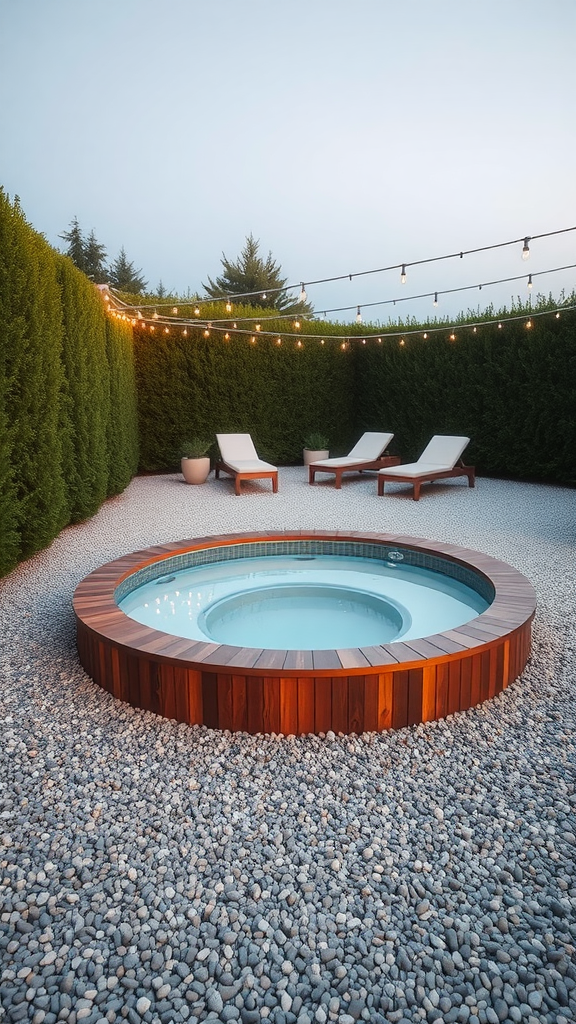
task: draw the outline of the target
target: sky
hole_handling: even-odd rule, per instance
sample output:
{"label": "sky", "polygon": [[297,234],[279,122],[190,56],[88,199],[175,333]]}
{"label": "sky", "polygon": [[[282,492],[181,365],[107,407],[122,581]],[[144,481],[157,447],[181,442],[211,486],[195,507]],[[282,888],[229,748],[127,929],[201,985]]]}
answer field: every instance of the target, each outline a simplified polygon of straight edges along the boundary
{"label": "sky", "polygon": [[[576,134],[574,130],[576,11],[575,0],[395,0],[161,0],[0,0],[0,183],[10,196],[18,195],[29,222],[57,248],[66,248],[59,236],[76,216],[86,236],[93,229],[113,261],[122,247],[154,291],[160,281],[173,293],[203,293],[202,283],[220,274],[222,253],[235,260],[251,232],[259,241],[264,258],[270,250],[291,285],[305,281],[311,305],[330,319],[353,321],[359,304],[365,322],[452,315],[527,299],[527,274],[534,274],[533,302],[538,292],[558,297],[576,287],[576,270],[548,273],[576,261],[576,217]],[[551,232],[564,232],[530,242],[530,261],[521,260],[522,243],[447,261],[436,257]],[[422,260],[433,262],[407,268],[407,283],[400,284],[399,270],[346,276]],[[435,310],[428,292],[470,289],[441,295]],[[307,282],[340,275],[346,279],[317,286]],[[517,276],[519,281],[488,287],[486,282]]]}

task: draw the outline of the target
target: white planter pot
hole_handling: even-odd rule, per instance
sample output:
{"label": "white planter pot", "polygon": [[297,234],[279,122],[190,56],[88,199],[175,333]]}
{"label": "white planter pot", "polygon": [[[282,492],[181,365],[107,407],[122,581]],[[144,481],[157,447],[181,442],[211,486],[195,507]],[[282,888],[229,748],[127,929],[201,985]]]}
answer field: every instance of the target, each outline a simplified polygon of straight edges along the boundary
{"label": "white planter pot", "polygon": [[309,464],[329,458],[329,450],[313,450],[304,448],[303,453],[304,466],[308,466]]}
{"label": "white planter pot", "polygon": [[185,481],[189,484],[200,484],[205,482],[210,472],[210,457],[202,457],[200,458],[181,458],[181,468]]}

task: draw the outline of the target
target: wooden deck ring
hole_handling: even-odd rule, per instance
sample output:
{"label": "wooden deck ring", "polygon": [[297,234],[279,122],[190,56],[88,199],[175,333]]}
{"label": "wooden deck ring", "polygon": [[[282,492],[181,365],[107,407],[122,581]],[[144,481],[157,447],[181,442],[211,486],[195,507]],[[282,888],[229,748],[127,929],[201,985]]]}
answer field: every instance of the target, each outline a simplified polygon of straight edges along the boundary
{"label": "wooden deck ring", "polygon": [[[320,531],[267,532],[213,536],[165,544],[128,554],[96,569],[77,586],[73,600],[81,665],[99,686],[131,705],[175,720],[224,730],[282,734],[355,733],[401,728],[463,711],[499,693],[518,677],[528,661],[536,602],[532,584],[514,568],[487,555],[452,545],[399,535]],[[466,624],[425,638],[366,648],[314,651],[280,651],[233,647],[180,638],[144,626],[124,615],[114,597],[122,582],[141,569],[158,566],[158,576],[165,574],[172,556],[238,544],[286,541],[372,544],[395,548],[431,555],[471,570],[492,585],[494,596],[488,609]]]}

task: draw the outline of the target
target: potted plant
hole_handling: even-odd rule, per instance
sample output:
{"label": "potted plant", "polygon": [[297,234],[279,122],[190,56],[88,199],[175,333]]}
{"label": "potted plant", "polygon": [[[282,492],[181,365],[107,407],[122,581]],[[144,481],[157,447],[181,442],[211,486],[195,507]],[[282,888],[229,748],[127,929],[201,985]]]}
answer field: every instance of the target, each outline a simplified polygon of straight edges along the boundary
{"label": "potted plant", "polygon": [[322,432],[315,431],[311,431],[304,439],[303,461],[305,465],[318,461],[329,458],[328,439]]}
{"label": "potted plant", "polygon": [[212,442],[200,437],[192,437],[182,445],[182,449],[181,468],[185,481],[190,484],[199,484],[205,482],[210,472],[210,459],[207,454],[211,446]]}

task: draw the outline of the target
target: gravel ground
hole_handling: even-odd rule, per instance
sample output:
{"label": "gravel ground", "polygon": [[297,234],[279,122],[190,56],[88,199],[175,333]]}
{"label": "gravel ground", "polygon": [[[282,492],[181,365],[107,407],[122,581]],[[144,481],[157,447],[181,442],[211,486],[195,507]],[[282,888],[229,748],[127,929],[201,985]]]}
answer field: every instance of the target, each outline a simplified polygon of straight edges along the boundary
{"label": "gravel ground", "polygon": [[[285,1024],[443,1021],[572,1024],[576,1019],[576,778],[574,748],[574,490],[480,478],[474,491],[458,480],[426,488],[418,504],[400,485],[378,499],[374,478],[309,487],[301,467],[281,470],[278,495],[265,483],[249,485],[235,498],[229,478],[192,488],[175,475],[137,478],[89,522],[66,529],[49,548],[0,582],[1,683],[0,1018],[8,1021],[129,1022],[232,1021]],[[289,737],[221,733],[162,719],[117,702],[94,685],[77,662],[71,599],[76,584],[93,568],[120,554],[161,541],[262,528],[339,528],[399,532],[461,544],[508,561],[528,577],[539,595],[531,661],[520,679],[499,698],[439,722],[383,734]]]}

